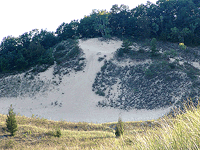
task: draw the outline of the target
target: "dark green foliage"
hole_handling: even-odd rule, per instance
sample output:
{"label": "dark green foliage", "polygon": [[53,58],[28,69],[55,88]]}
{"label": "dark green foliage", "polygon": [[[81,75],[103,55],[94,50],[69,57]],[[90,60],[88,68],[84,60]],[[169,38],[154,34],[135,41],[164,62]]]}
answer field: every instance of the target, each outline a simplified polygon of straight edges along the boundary
{"label": "dark green foliage", "polygon": [[59,44],[56,49],[56,51],[63,50],[65,49],[65,46],[63,44]]}
{"label": "dark green foliage", "polygon": [[153,38],[151,41],[151,48],[150,48],[152,56],[154,56],[158,55],[158,51],[156,47],[157,47],[157,42],[156,38]]}
{"label": "dark green foliage", "polygon": [[105,96],[105,93],[103,91],[99,90],[96,92],[95,93],[100,96]]}
{"label": "dark green foliage", "polygon": [[109,12],[92,10],[94,11],[90,15],[83,18],[78,25],[78,34],[82,37],[95,37],[104,36],[107,31],[111,37],[113,36],[121,38],[126,37],[133,37],[137,39],[150,38],[155,37],[155,38],[172,42],[183,42],[187,45],[200,45],[200,21],[198,16],[200,15],[199,3],[195,1],[187,0],[183,1],[171,0],[168,1],[158,0],[156,5],[148,1],[146,5],[142,4],[137,6],[137,7],[130,10],[128,6],[124,5],[119,6],[117,5],[113,5]]}
{"label": "dark green foliage", "polygon": [[67,60],[71,59],[69,58],[74,58],[76,56],[80,54],[80,50],[78,46],[77,46],[73,47],[73,49],[71,51],[70,50],[66,56]]}
{"label": "dark green foliage", "polygon": [[144,74],[146,78],[151,79],[157,76],[162,74],[166,74],[168,72],[173,70],[171,69],[175,69],[176,68],[178,63],[177,62],[169,63],[168,61],[162,60],[164,61],[156,61],[151,64],[148,68],[144,70]]}
{"label": "dark green foliage", "polygon": [[59,41],[66,40],[70,38],[71,39],[76,39],[78,31],[79,22],[76,20],[74,20],[69,23],[64,23],[64,22],[57,28],[56,33],[57,35],[58,33],[58,39]]}
{"label": "dark green foliage", "polygon": [[197,79],[197,75],[198,77],[200,75],[200,71],[196,68],[190,64],[185,62],[184,64],[185,70],[185,71],[187,74],[187,76],[193,80]]}
{"label": "dark green foliage", "polygon": [[8,130],[11,134],[11,136],[14,136],[16,131],[19,130],[17,128],[17,124],[15,116],[16,115],[13,111],[12,104],[11,104],[9,109],[8,112],[7,118],[6,121],[6,125]]}
{"label": "dark green foliage", "polygon": [[119,48],[118,50],[117,48],[117,57],[123,57],[124,56],[123,49]]}
{"label": "dark green foliage", "polygon": [[[79,59],[80,53],[81,55],[81,50],[78,45],[78,40],[72,39],[68,39],[64,41],[57,45],[56,50],[53,54],[54,58],[57,63],[57,64],[62,65],[60,64],[66,65],[66,61],[69,66],[70,60],[72,65],[73,64],[75,65],[73,65],[75,70],[77,71],[82,70],[82,69],[84,65],[85,64],[81,62],[79,63],[80,60],[85,60],[82,58]],[[77,61],[74,61],[75,60]]]}
{"label": "dark green foliage", "polygon": [[131,47],[129,47],[133,44],[128,40],[123,40],[123,42],[121,48],[120,47],[117,51],[117,56],[119,57],[123,57],[125,53],[126,54],[130,54],[131,52]]}
{"label": "dark green foliage", "polygon": [[0,72],[8,72],[25,70],[30,68],[31,67],[38,65],[46,64],[47,65],[52,65],[54,61],[52,53],[53,52],[51,48],[52,47],[58,42],[56,37],[53,32],[48,32],[44,30],[39,31],[35,29],[35,30],[30,31],[29,33],[25,33],[20,36],[17,38],[9,36],[3,39],[3,40],[0,46],[1,51],[0,52]]}
{"label": "dark green foliage", "polygon": [[86,16],[80,20],[80,23],[78,27],[78,32],[81,38],[91,38],[100,36],[98,32],[99,31],[96,31],[94,26],[95,20],[95,18],[90,16]]}
{"label": "dark green foliage", "polygon": [[54,136],[57,137],[61,137],[62,134],[60,128],[59,128],[57,129],[56,130]]}
{"label": "dark green foliage", "polygon": [[105,71],[105,70],[107,67],[107,61],[104,61],[104,65],[101,67],[101,71]]}
{"label": "dark green foliage", "polygon": [[120,119],[119,117],[118,122],[116,126],[116,130],[115,133],[116,137],[118,137],[123,136],[124,132],[124,122],[123,124],[121,117]]}
{"label": "dark green foliage", "polygon": [[99,33],[97,34],[101,34],[102,37],[106,38],[110,38],[111,36],[110,34],[112,30],[109,26],[108,28],[109,22],[109,18],[110,14],[104,10],[93,10],[92,14],[90,15],[93,19],[94,17],[94,29]]}
{"label": "dark green foliage", "polygon": [[151,78],[154,77],[155,71],[154,73],[151,69],[147,69],[146,71],[145,69],[145,75],[147,78]]}
{"label": "dark green foliage", "polygon": [[53,130],[48,132],[47,134],[51,136],[57,137],[61,137],[62,133],[59,127],[58,127]]}
{"label": "dark green foliage", "polygon": [[172,57],[176,57],[177,55],[177,51],[173,49],[172,49],[169,51],[164,52],[164,57],[168,57],[166,58]]}
{"label": "dark green foliage", "polygon": [[103,59],[104,61],[104,57],[99,57],[98,60],[100,63]]}
{"label": "dark green foliage", "polygon": [[122,47],[123,52],[126,53],[130,53],[131,47],[129,47],[133,44],[128,40],[123,40]]}

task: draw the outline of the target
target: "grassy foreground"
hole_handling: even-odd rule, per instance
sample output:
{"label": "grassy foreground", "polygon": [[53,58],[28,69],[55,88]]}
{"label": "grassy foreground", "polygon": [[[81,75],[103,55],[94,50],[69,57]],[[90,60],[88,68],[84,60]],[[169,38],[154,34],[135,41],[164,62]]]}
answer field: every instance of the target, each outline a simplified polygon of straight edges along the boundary
{"label": "grassy foreground", "polygon": [[[14,137],[8,136],[11,134],[6,131],[6,121],[7,116],[0,114],[0,149],[39,149],[43,150],[68,149],[137,149],[139,150],[144,149],[200,149],[200,107],[194,108],[196,109],[191,108],[186,110],[186,113],[177,115],[175,118],[165,116],[162,119],[142,122],[143,121],[133,122],[125,122],[124,126],[125,130],[124,136],[116,139],[115,134],[114,135],[116,123],[97,124],[80,122],[81,123],[74,123],[62,121],[54,121],[33,117],[29,118],[22,116],[15,116],[18,124],[18,131]],[[54,134],[58,126],[61,130],[62,136],[60,137],[55,137]]]}

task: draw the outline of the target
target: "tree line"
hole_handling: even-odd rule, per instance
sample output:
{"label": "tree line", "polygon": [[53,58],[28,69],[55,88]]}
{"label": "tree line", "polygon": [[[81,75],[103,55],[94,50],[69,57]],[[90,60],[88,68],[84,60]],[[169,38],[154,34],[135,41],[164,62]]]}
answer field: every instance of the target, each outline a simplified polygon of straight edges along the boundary
{"label": "tree line", "polygon": [[63,40],[70,39],[90,38],[99,37],[110,38],[110,37],[142,39],[155,38],[158,40],[184,43],[185,45],[194,46],[200,45],[200,1],[196,0],[158,0],[155,4],[148,1],[145,5],[142,4],[132,9],[125,5],[118,6],[117,4],[113,5],[110,11],[102,10],[93,10],[90,14],[79,20],[74,20],[69,23],[63,23],[57,28],[55,33],[44,30],[33,30],[28,33],[25,33],[17,38],[9,36],[3,39],[0,46],[0,72],[12,70],[21,70],[37,64],[52,64],[53,60],[51,49],[52,46]]}
{"label": "tree line", "polygon": [[53,32],[47,32],[46,30],[42,30],[40,31],[36,29],[33,30],[25,33],[16,38],[11,36],[5,37],[1,43],[0,48],[0,72],[5,72],[18,71],[25,70],[36,65],[46,64],[48,65],[52,65],[54,61],[52,54],[52,50],[51,47],[55,45],[57,42],[57,38]]}
{"label": "tree line", "polygon": [[79,21],[75,20],[69,23],[64,23],[59,26],[56,31],[60,40],[67,38],[72,38],[79,37],[77,38],[103,37],[109,37],[113,36],[121,38],[122,37],[132,37],[141,39],[146,38],[154,38],[165,41],[176,42],[181,42],[187,45],[200,45],[200,2],[196,0],[158,0],[155,4],[148,1],[146,5],[142,4],[132,9],[125,5],[117,6],[119,5],[113,5],[109,12],[102,10],[93,10],[91,14],[83,18]]}

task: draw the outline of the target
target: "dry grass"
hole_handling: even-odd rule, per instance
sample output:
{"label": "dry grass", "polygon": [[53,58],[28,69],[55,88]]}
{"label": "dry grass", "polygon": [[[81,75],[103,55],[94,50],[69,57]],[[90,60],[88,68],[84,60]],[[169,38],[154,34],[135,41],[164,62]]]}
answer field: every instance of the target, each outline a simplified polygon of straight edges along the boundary
{"label": "dry grass", "polygon": [[[169,117],[165,117],[161,119],[154,121],[155,120],[142,122],[143,121],[133,122],[125,122],[124,125],[125,132],[123,137],[119,138],[116,138],[114,133],[117,121],[116,123],[95,124],[89,123],[76,123],[61,121],[53,121],[34,117],[30,118],[22,116],[16,116],[18,124],[18,130],[16,136],[12,137],[8,135],[10,135],[6,130],[6,126],[5,122],[6,118],[6,115],[0,115],[0,149],[39,149],[43,150],[68,149],[128,149],[151,149],[167,149],[200,149],[200,107],[193,109],[187,109],[186,113],[177,115],[176,118]],[[62,135],[60,138],[53,136],[55,131],[58,127],[61,129]]]}
{"label": "dry grass", "polygon": [[[110,147],[117,148],[113,145],[124,144],[125,143],[131,144],[133,138],[131,138],[136,136],[136,132],[141,133],[145,132],[149,129],[153,127],[159,126],[159,124],[154,121],[140,122],[125,122],[125,135],[123,140],[115,138],[115,131],[116,123],[95,124],[82,122],[76,123],[67,122],[63,121],[53,121],[34,117],[30,118],[25,117],[17,115],[16,118],[18,125],[18,130],[16,136],[12,137],[8,135],[10,135],[6,130],[6,126],[5,121],[7,116],[0,114],[0,149],[8,149],[6,148],[15,149],[91,149],[112,148]],[[58,126],[61,129],[62,135],[60,138],[53,136],[53,133]]]}

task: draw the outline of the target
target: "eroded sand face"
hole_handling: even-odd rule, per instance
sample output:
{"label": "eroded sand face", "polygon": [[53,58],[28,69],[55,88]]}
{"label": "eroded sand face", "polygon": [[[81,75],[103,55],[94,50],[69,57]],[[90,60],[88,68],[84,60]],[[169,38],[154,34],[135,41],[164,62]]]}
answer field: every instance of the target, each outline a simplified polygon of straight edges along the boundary
{"label": "eroded sand face", "polygon": [[[76,73],[74,72],[69,75],[62,76],[62,82],[54,90],[53,88],[44,94],[45,93],[39,93],[33,98],[28,97],[8,98],[1,98],[0,103],[0,113],[7,114],[10,104],[12,104],[15,112],[29,117],[33,114],[42,117],[53,120],[64,120],[72,122],[91,122],[95,123],[114,122],[118,121],[118,117],[121,117],[123,121],[130,121],[147,120],[156,119],[162,116],[166,113],[169,112],[170,108],[153,110],[132,110],[128,112],[126,111],[110,108],[102,108],[96,107],[97,102],[103,99],[102,97],[96,95],[92,90],[92,85],[94,81],[96,74],[100,70],[103,63],[98,61],[98,57],[104,57],[105,54],[107,56],[104,58],[108,60],[113,57],[113,53],[122,45],[122,41],[118,41],[110,40],[109,42],[101,41],[95,38],[84,41],[80,40],[79,44],[81,48],[85,54],[86,60],[86,66],[83,71],[80,71]],[[52,80],[53,76],[53,66],[46,71],[40,74],[40,78],[45,81]],[[57,101],[58,105],[51,105]]]}

